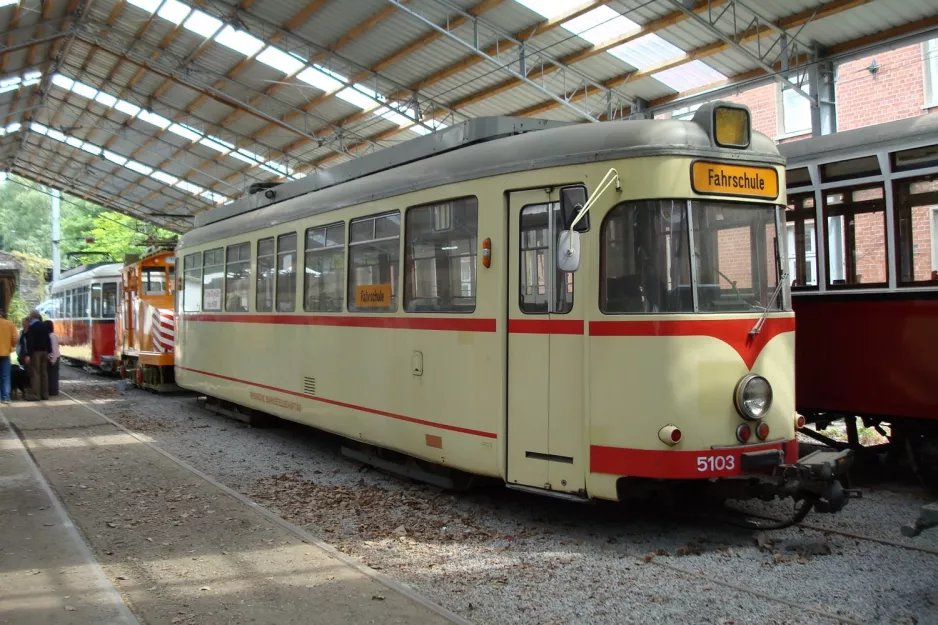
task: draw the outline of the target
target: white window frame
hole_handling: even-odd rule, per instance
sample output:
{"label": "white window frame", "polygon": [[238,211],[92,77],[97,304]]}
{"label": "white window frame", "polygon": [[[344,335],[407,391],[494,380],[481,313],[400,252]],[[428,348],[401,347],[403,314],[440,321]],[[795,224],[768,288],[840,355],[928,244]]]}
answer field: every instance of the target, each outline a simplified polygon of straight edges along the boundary
{"label": "white window frame", "polygon": [[[809,275],[807,277],[808,282],[798,287],[811,287],[816,288],[818,284],[817,252],[816,247],[816,228],[814,223],[805,223],[805,260],[806,264],[810,263]],[[797,275],[797,248],[795,240],[795,224],[791,223],[786,225],[788,266],[790,280],[794,280]]]}
{"label": "white window frame", "polygon": [[938,207],[932,207],[930,212],[931,240],[931,271],[938,271]]}
{"label": "white window frame", "polygon": [[924,108],[929,108],[938,106],[938,39],[932,39],[922,43],[923,65],[924,93]]}
{"label": "white window frame", "polygon": [[[778,97],[778,116],[779,138],[783,138],[807,134],[812,132],[811,119],[811,102],[795,90],[791,88],[787,88],[779,84]],[[803,107],[806,125],[802,128],[800,124],[796,127],[789,127],[787,123],[786,108],[786,102],[789,109],[793,106]],[[810,84],[806,80],[799,86],[803,91],[810,94]],[[796,84],[796,79],[788,79],[792,84]]]}

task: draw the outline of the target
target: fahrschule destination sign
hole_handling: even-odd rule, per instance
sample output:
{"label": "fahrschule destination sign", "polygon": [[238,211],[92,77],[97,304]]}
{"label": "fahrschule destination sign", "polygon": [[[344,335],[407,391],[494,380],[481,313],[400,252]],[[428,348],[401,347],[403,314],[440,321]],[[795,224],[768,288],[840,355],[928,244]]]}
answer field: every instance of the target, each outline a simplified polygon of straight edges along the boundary
{"label": "fahrschule destination sign", "polygon": [[779,183],[777,171],[773,168],[726,164],[703,161],[696,161],[692,164],[691,179],[694,192],[705,194],[734,195],[770,199],[775,199],[779,193]]}

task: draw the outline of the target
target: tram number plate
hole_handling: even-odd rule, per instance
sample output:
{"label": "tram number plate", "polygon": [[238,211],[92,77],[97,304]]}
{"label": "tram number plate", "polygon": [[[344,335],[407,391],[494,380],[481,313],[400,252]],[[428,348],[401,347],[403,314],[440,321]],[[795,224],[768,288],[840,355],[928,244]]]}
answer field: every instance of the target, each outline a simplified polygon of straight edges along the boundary
{"label": "tram number plate", "polygon": [[703,472],[731,471],[736,469],[737,465],[737,461],[735,455],[712,455],[708,456],[698,456],[696,462],[697,472]]}

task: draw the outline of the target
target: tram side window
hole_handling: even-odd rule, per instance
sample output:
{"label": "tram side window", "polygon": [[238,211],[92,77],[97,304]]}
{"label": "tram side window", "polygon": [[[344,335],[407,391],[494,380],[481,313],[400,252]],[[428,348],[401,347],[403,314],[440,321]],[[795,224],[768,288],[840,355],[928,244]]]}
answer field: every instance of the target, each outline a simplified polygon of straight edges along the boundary
{"label": "tram side window", "polygon": [[222,311],[222,291],[224,275],[224,248],[209,249],[203,253],[202,276],[202,311]]}
{"label": "tram side window", "polygon": [[895,182],[896,231],[898,260],[898,281],[900,286],[933,285],[938,281],[938,176],[932,175],[922,178]]}
{"label": "tram side window", "polygon": [[225,308],[227,312],[247,312],[249,308],[250,274],[250,243],[246,242],[228,246],[226,250],[226,263],[225,282],[226,304]]}
{"label": "tram side window", "polygon": [[82,318],[87,318],[89,315],[89,289],[87,286],[79,288],[79,305],[77,317]]}
{"label": "tram side window", "polygon": [[304,310],[308,312],[338,312],[342,311],[345,283],[345,223],[340,223],[322,227],[312,228],[306,230],[304,284]]}
{"label": "tram side window", "polygon": [[91,318],[101,318],[102,290],[102,286],[99,282],[91,285]]}
{"label": "tram side window", "polygon": [[256,312],[273,312],[275,278],[275,258],[274,239],[270,237],[257,241],[257,253],[256,302]]}
{"label": "tram side window", "polygon": [[408,208],[406,215],[405,242],[405,311],[410,312],[442,312],[469,313],[475,311],[476,297],[476,261],[478,218],[478,199],[471,197],[425,206]]}
{"label": "tram side window", "polygon": [[393,312],[397,310],[398,277],[400,254],[400,211],[353,220],[350,225],[349,260],[348,307],[350,311],[361,312]]}
{"label": "tram side window", "polygon": [[64,303],[65,303],[64,310],[65,318],[71,318],[71,292],[72,291],[68,290],[63,293]]}
{"label": "tram side window", "polygon": [[817,287],[817,243],[815,202],[813,193],[805,195],[789,196],[786,212],[787,264],[791,286],[795,288]]}
{"label": "tram side window", "polygon": [[826,192],[824,207],[827,247],[828,269],[828,282],[829,286],[883,284],[887,283],[886,228],[884,195],[882,185],[871,187]]}
{"label": "tram side window", "polygon": [[600,309],[607,314],[631,314],[693,312],[693,301],[690,289],[690,263],[686,203],[663,200],[634,202],[618,205],[604,219],[601,232]]}
{"label": "tram side window", "polygon": [[118,284],[114,282],[104,283],[102,290],[102,317],[106,319],[112,319],[116,317],[117,302]]}
{"label": "tram side window", "polygon": [[[564,226],[559,203],[536,204],[523,207],[520,216],[520,293],[519,306],[521,311],[528,314],[567,313],[572,310],[574,293],[573,273],[567,273],[556,269],[555,254],[551,252],[555,248],[557,239]],[[550,239],[551,227],[554,233],[554,243]],[[551,289],[554,293],[553,303],[551,306]]]}
{"label": "tram side window", "polygon": [[277,241],[277,261],[276,284],[277,312],[291,312],[295,310],[296,290],[297,244],[297,233],[290,233],[278,236]]}
{"label": "tram side window", "polygon": [[183,266],[184,278],[183,301],[183,310],[186,312],[196,312],[200,311],[201,293],[202,289],[201,258],[201,253],[198,252],[184,257]]}

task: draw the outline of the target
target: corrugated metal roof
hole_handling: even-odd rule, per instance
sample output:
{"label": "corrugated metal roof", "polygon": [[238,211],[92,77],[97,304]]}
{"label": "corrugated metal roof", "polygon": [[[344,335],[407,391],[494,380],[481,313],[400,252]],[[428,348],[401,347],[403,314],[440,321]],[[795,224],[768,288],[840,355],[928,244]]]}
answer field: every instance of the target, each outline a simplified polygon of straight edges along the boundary
{"label": "corrugated metal roof", "polygon": [[[571,91],[581,75],[596,83],[611,81],[622,97],[655,100],[751,71],[759,65],[751,54],[763,52],[774,36],[746,44],[746,52],[724,45],[692,62],[658,73],[653,68],[721,41],[707,26],[677,13],[669,0],[611,0],[526,41],[528,68],[537,67],[537,59],[570,57],[627,34],[659,18],[676,17],[667,27],[576,62],[564,81],[563,71],[532,78],[542,89],[517,81],[500,63],[480,59],[462,43],[444,35],[385,66],[383,60],[433,31],[429,26],[384,0],[357,0],[354,11],[342,0],[327,1],[316,11],[308,11],[309,0],[259,1],[246,10],[235,11],[235,0],[217,0],[187,14],[155,16],[128,2],[115,13],[119,0],[96,0],[82,22],[80,36],[33,46],[32,58],[25,47],[6,54],[0,68],[0,155],[6,166],[25,175],[42,176],[86,194],[96,185],[115,196],[114,207],[154,196],[135,212],[176,205],[200,209],[209,205],[197,195],[211,189],[232,198],[252,180],[268,179],[324,159],[331,165],[348,159],[343,150],[374,138],[389,146],[427,131],[410,128],[406,117],[386,108],[372,112],[379,104],[362,93],[374,89],[379,99],[417,84],[423,85],[416,97],[425,113],[430,101],[443,108],[457,106],[459,118],[506,114],[532,109],[544,118],[576,121],[583,115],[549,97]],[[828,48],[936,14],[935,0],[873,0],[792,29],[800,42],[815,42]],[[583,5],[583,0],[505,0],[481,14],[480,43],[483,47]],[[306,66],[310,57],[348,79],[379,65],[378,77],[339,95],[323,96],[326,80],[317,87],[291,76],[286,65]],[[41,106],[35,83],[22,87],[24,71],[49,59],[67,44],[71,47],[56,71],[91,87],[78,92],[53,85]],[[829,8],[829,0],[745,0],[762,19],[783,20],[804,11]],[[29,40],[43,16],[37,11],[0,7],[0,31],[10,31],[16,11],[19,29],[2,42],[13,46]],[[469,11],[479,0],[411,0],[405,6],[441,25],[458,18],[452,4]],[[244,54],[251,41],[296,54],[300,60],[285,58],[271,66]],[[723,14],[716,26],[728,35],[749,25],[754,14],[742,5]],[[94,151],[107,147],[114,159],[129,158],[162,170],[142,176]],[[237,49],[206,38],[235,14],[241,18],[228,27]],[[29,130],[31,123],[48,124],[61,141]],[[454,36],[471,41],[473,26],[469,22],[453,30]],[[66,17],[64,2],[48,8],[52,20]],[[599,99],[590,104],[590,113],[599,115],[604,107]],[[501,55],[501,64],[517,58],[516,49]],[[296,17],[293,34],[275,42]],[[227,152],[235,144],[245,151],[237,158]],[[368,21],[357,37],[344,36]],[[150,111],[166,119],[143,121]],[[648,71],[624,81],[635,69]],[[502,83],[514,86],[496,93]]]}

